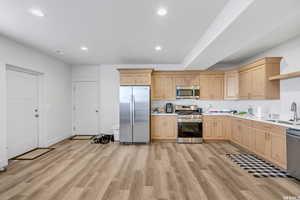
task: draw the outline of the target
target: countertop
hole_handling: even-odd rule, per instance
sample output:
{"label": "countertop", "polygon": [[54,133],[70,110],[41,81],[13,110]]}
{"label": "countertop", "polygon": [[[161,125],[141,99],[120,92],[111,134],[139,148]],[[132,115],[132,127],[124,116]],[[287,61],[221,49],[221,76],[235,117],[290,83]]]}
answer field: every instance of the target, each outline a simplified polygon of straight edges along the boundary
{"label": "countertop", "polygon": [[152,112],[151,115],[169,115],[174,116],[175,115],[176,117],[177,113],[162,113]]}
{"label": "countertop", "polygon": [[[274,125],[281,126],[289,128],[297,129],[300,130],[300,125],[291,125],[279,123],[275,122],[267,121],[267,119],[255,117],[256,116],[244,115],[237,115],[225,113],[204,113],[201,115],[206,116],[229,116],[238,118],[243,119],[251,120]],[[178,114],[176,113],[151,113],[151,115],[162,115],[171,116],[175,116]]]}
{"label": "countertop", "polygon": [[223,113],[205,113],[202,115],[207,116],[229,116],[238,118],[243,119],[251,120],[274,125],[281,126],[289,128],[291,128],[300,130],[300,125],[292,125],[284,124],[276,122],[267,121],[267,119],[263,118],[259,118],[254,116],[246,115],[238,115]]}

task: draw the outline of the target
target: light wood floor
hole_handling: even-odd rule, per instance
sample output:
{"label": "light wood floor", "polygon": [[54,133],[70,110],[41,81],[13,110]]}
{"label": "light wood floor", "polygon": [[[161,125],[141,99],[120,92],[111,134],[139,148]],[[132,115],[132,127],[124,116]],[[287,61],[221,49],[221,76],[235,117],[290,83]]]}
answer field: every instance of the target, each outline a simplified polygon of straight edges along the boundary
{"label": "light wood floor", "polygon": [[96,144],[89,144],[89,141],[79,140],[68,140],[56,145],[56,149],[48,154],[33,161],[12,161],[6,173],[0,173],[0,200],[25,200],[99,200],[104,199],[125,200],[136,200],[151,199],[164,200],[191,199],[195,200],[204,199],[214,200],[223,199],[235,200],[250,199],[260,199],[265,200],[282,199],[286,196],[295,196],[300,195],[300,184],[289,179],[275,178],[254,178],[227,159],[223,154],[237,152],[237,148],[228,143],[216,143],[187,145],[172,143],[155,143],[151,145],[137,146],[125,146],[117,144],[100,145]]}

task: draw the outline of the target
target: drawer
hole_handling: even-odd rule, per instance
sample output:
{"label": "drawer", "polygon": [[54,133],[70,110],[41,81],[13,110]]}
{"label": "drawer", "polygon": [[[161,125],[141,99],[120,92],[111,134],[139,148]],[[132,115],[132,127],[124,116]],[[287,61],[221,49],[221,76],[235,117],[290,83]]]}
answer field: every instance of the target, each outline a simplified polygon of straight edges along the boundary
{"label": "drawer", "polygon": [[272,133],[284,136],[286,135],[286,132],[287,128],[282,126],[275,125],[271,125],[271,129],[270,132],[272,132]]}
{"label": "drawer", "polygon": [[252,127],[258,129],[266,131],[270,131],[272,127],[272,125],[270,124],[265,123],[261,122],[253,121],[252,123]]}
{"label": "drawer", "polygon": [[251,120],[244,119],[240,119],[236,118],[235,120],[234,118],[234,122],[239,124],[247,126],[251,126],[252,124]]}

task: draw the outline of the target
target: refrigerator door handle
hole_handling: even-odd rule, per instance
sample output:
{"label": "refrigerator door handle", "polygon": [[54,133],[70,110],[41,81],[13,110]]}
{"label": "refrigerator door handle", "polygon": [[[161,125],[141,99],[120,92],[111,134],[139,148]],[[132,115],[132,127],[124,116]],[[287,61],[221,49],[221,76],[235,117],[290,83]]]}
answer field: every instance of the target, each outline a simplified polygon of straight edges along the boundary
{"label": "refrigerator door handle", "polygon": [[131,94],[130,99],[130,121],[131,133],[132,131],[132,127],[133,129],[132,124],[133,119],[132,118],[133,108],[132,101],[133,103],[132,98],[133,98]]}
{"label": "refrigerator door handle", "polygon": [[135,98],[136,97],[132,96],[132,103],[133,107],[132,112],[132,123],[134,126],[135,122]]}

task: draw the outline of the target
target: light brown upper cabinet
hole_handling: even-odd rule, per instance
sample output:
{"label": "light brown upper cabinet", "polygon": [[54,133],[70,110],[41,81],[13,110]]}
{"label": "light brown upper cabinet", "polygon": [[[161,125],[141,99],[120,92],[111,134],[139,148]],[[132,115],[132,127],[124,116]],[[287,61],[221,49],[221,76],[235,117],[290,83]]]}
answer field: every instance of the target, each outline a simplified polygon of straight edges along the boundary
{"label": "light brown upper cabinet", "polygon": [[151,77],[152,69],[118,69],[118,70],[120,74],[120,85],[124,86],[133,85],[151,85]]}
{"label": "light brown upper cabinet", "polygon": [[199,85],[199,72],[195,72],[177,71],[154,71],[152,75],[152,100],[175,100],[176,98],[176,86],[195,86]]}
{"label": "light brown upper cabinet", "polygon": [[239,74],[237,70],[235,71],[231,71],[225,72],[224,81],[224,99],[229,100],[235,100],[239,98]]}
{"label": "light brown upper cabinet", "polygon": [[250,99],[250,95],[252,90],[252,76],[251,71],[241,71],[239,74],[239,98],[242,99]]}
{"label": "light brown upper cabinet", "polygon": [[281,74],[280,73],[280,63],[281,57],[267,57],[254,62],[240,68],[239,79],[239,95],[240,99],[280,99],[280,86],[278,80],[272,81],[269,80],[269,77]]}
{"label": "light brown upper cabinet", "polygon": [[180,75],[182,76],[175,75],[174,78],[175,82],[175,86],[199,86],[199,76],[197,75],[184,75],[186,76]]}
{"label": "light brown upper cabinet", "polygon": [[220,100],[224,99],[224,74],[200,74],[200,99],[203,100]]}
{"label": "light brown upper cabinet", "polygon": [[152,100],[175,100],[176,98],[174,83],[174,79],[172,75],[156,74],[155,73],[152,77]]}

